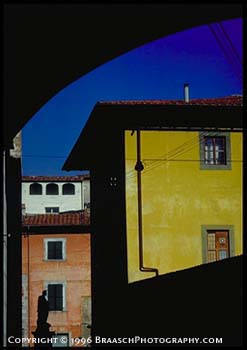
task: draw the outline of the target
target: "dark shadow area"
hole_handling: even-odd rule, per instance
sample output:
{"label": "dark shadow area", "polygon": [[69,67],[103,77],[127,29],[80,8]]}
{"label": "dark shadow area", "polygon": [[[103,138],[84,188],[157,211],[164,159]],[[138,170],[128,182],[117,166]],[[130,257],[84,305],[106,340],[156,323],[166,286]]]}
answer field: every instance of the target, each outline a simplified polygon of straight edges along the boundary
{"label": "dark shadow area", "polygon": [[4,70],[5,112],[4,119],[5,129],[4,133],[6,142],[10,142],[17,132],[46,102],[67,85],[95,68],[120,55],[143,44],[173,33],[204,24],[235,18],[242,16],[242,4],[153,4],[149,4],[9,4],[4,6]]}
{"label": "dark shadow area", "polygon": [[[137,104],[111,103],[100,103],[96,104],[87,122],[73,148],[62,169],[65,170],[81,170],[92,167],[92,159],[94,162],[94,168],[96,168],[95,160],[97,160],[97,165],[106,171],[105,166],[106,159],[101,154],[103,148],[105,153],[110,155],[118,160],[120,152],[124,152],[123,145],[121,151],[117,148],[118,138],[123,137],[116,134],[125,130],[134,130],[138,128],[150,130],[164,130],[168,129],[192,131],[199,131],[203,128],[234,128],[238,129],[243,127],[243,113],[241,103],[238,105],[219,106],[209,105],[200,105],[200,100],[196,100],[185,107],[183,101],[178,104],[166,104],[161,102],[148,104],[142,103]],[[102,145],[102,150],[91,141],[97,137],[97,145]],[[112,165],[108,159],[110,167],[114,167],[115,174],[117,168],[116,164]],[[81,156],[81,151],[86,148],[89,151]],[[112,146],[114,143],[114,150]],[[91,180],[93,176],[91,173]]]}
{"label": "dark shadow area", "polygon": [[[75,5],[71,6],[50,4],[26,5],[5,4],[4,26],[4,139],[7,151],[11,148],[12,139],[15,135],[44,103],[65,86],[89,71],[117,56],[144,43],[181,30],[208,23],[242,16],[242,5],[160,5],[132,5],[115,6],[109,5]],[[21,202],[20,193],[21,165],[14,160],[7,159],[6,164],[7,209],[8,259],[8,293],[7,318],[7,334],[21,338]],[[133,329],[133,321],[138,316],[132,316],[132,305],[137,311],[141,306],[139,297],[128,298],[129,292],[133,288],[133,296],[137,294],[135,285],[124,288],[120,287],[116,293],[109,284],[102,292],[103,298],[107,294],[105,310],[109,307],[111,313],[97,314],[96,331],[103,333],[105,327],[108,334],[118,326],[123,330],[130,323],[129,330]],[[232,312],[235,304],[239,304],[239,286],[241,279],[235,284],[241,264],[239,259],[222,262],[227,267],[220,271],[229,283],[226,290],[208,287],[203,291],[206,298],[211,292],[220,297],[222,292],[228,296],[228,306]],[[114,250],[116,246],[114,242],[109,245],[118,261],[115,268],[117,274],[107,278],[113,284],[119,282],[113,278],[119,275],[119,271],[126,271],[125,263],[119,260],[119,255],[124,257],[125,246],[121,246],[120,251]],[[237,318],[232,321],[232,317],[237,317],[238,306],[236,312],[225,317],[219,317],[219,323],[230,321],[225,331],[231,327],[230,334],[234,341],[240,330]],[[115,211],[107,210],[103,222],[108,226]],[[182,307],[194,310],[194,299],[189,295],[188,303]],[[169,307],[161,317],[169,323]],[[105,177],[119,172],[109,168]],[[116,217],[115,221],[120,223],[124,230],[124,219]],[[165,291],[159,291],[161,297],[168,303]],[[110,234],[100,239],[107,243]],[[176,308],[170,322],[175,322]],[[108,256],[107,251],[103,251],[103,244],[101,255]],[[153,324],[153,319],[149,319],[146,326]],[[213,317],[217,318],[217,310],[213,310]],[[147,315],[153,316],[149,306]],[[183,289],[176,294],[184,296]],[[193,283],[188,291],[194,292]],[[98,221],[98,228],[94,226],[94,231],[101,227]],[[144,287],[146,291],[143,295],[147,295],[148,287]],[[108,257],[110,267],[113,261]],[[98,283],[98,287],[103,286],[104,273],[102,284]],[[152,302],[148,298],[145,305]],[[92,272],[95,276],[98,267]],[[119,308],[113,309],[114,305],[119,305]],[[94,291],[98,290],[95,282]],[[114,230],[119,227],[113,224]],[[113,197],[114,204],[118,202],[119,196],[116,202]],[[117,318],[111,317],[117,313]],[[103,231],[108,232],[107,226]],[[114,298],[110,304],[110,297]],[[154,306],[158,303],[153,300]],[[99,209],[102,203],[98,203]],[[124,205],[120,204],[122,210]],[[231,305],[232,300],[236,301]]]}
{"label": "dark shadow area", "polygon": [[95,316],[98,325],[96,334],[104,337],[111,336],[132,337],[136,336],[149,337],[199,337],[214,337],[223,338],[223,345],[237,346],[242,344],[242,257],[235,257],[218,262],[204,265],[174,273],[148,279],[130,284],[121,290],[118,295],[105,295],[105,302]]}

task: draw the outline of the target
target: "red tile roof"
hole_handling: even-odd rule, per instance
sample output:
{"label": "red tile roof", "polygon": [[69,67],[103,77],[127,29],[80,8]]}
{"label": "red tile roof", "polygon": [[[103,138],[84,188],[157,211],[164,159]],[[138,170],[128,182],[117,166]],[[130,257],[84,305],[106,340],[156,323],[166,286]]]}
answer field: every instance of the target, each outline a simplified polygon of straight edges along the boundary
{"label": "red tile roof", "polygon": [[222,106],[242,106],[243,104],[243,97],[240,95],[231,95],[233,96],[215,98],[211,98],[193,99],[188,102],[186,102],[183,100],[129,100],[109,101],[102,101],[97,103],[100,105],[199,105]]}
{"label": "red tile roof", "polygon": [[79,182],[85,179],[89,179],[91,175],[87,174],[82,174],[84,175],[68,176],[22,176],[22,182],[63,182]]}
{"label": "red tile roof", "polygon": [[90,224],[90,215],[88,211],[83,211],[85,212],[68,213],[54,214],[27,214],[22,216],[22,226],[64,226],[83,225],[85,226]]}

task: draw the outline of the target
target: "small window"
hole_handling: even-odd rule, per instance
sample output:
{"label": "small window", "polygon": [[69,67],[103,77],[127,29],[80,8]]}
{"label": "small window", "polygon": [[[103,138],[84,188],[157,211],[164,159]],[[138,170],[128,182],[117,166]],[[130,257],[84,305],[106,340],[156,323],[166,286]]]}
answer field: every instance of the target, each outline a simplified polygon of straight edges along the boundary
{"label": "small window", "polygon": [[208,136],[204,137],[204,163],[209,165],[225,165],[226,163],[226,139],[224,136],[220,137],[211,137]]}
{"label": "small window", "polygon": [[65,195],[74,195],[75,193],[75,188],[74,184],[73,184],[67,183],[69,184],[64,184],[62,188],[62,194]]}
{"label": "small window", "polygon": [[59,213],[59,207],[45,207],[45,212],[48,213]]}
{"label": "small window", "polygon": [[54,337],[56,340],[57,341],[53,343],[53,347],[69,347],[69,334],[67,333],[56,333]]}
{"label": "small window", "polygon": [[50,259],[55,260],[59,259],[59,260],[63,259],[62,244],[61,240],[56,242],[48,242],[48,257],[47,255],[48,260]]}
{"label": "small window", "polygon": [[66,258],[66,239],[62,238],[60,239],[52,238],[48,238],[50,239],[45,239],[45,260],[65,260]]}
{"label": "small window", "polygon": [[200,161],[201,169],[214,170],[224,170],[231,169],[230,143],[230,134],[228,133],[214,132],[216,133],[210,132],[205,133],[200,133]]}
{"label": "small window", "polygon": [[38,183],[34,183],[30,185],[29,189],[30,195],[42,195],[42,185]]}
{"label": "small window", "polygon": [[58,193],[58,186],[57,184],[49,183],[51,184],[47,184],[46,187],[46,195],[58,195],[59,191]]}
{"label": "small window", "polygon": [[48,286],[47,291],[48,289],[48,297],[49,307],[50,311],[63,311],[64,309],[64,287],[62,283],[49,283]]}

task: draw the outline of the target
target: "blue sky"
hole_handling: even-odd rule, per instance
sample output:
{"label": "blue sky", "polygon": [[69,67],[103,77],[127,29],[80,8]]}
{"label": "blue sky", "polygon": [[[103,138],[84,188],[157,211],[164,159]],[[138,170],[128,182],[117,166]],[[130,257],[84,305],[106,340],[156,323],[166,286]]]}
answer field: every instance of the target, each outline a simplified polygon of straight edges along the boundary
{"label": "blue sky", "polygon": [[23,156],[22,163],[23,175],[71,175],[78,174],[82,172],[65,172],[61,169],[97,101],[103,100],[148,99],[183,99],[183,83],[190,83],[190,98],[201,98],[226,96],[234,94],[242,94],[242,66],[238,60],[242,58],[242,19],[236,19],[221,22],[223,29],[227,34],[238,54],[237,56],[232,52],[230,43],[223,36],[222,28],[217,24],[212,25],[223,48],[218,43],[208,25],[194,28],[159,39],[135,49],[97,68],[66,87],[57,94],[37,112],[22,130],[23,150]]}

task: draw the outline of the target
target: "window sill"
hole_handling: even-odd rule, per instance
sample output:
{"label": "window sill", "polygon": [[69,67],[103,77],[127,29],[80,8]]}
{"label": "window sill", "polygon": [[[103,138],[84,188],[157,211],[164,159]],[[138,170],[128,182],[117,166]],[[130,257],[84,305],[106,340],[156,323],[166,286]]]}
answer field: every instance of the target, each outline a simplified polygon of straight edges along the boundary
{"label": "window sill", "polygon": [[230,170],[232,169],[231,164],[232,163],[229,163],[225,165],[213,165],[215,164],[209,165],[210,164],[201,163],[200,166],[200,170]]}
{"label": "window sill", "polygon": [[62,312],[66,313],[69,311],[66,309],[64,310],[51,310],[50,309],[49,314],[54,313],[64,313]]}
{"label": "window sill", "polygon": [[44,262],[65,262],[68,260],[66,259],[43,259]]}

